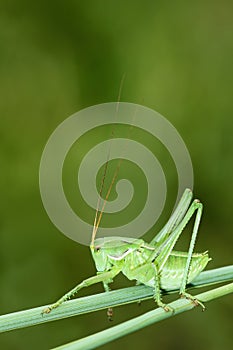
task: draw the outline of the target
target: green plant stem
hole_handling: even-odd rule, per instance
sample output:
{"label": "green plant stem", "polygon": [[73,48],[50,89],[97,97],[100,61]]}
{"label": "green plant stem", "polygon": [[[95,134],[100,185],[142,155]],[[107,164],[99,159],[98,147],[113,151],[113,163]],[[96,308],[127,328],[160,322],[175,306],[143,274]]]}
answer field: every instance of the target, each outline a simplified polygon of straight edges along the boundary
{"label": "green plant stem", "polygon": [[[129,287],[107,293],[102,293],[85,297],[79,298],[66,302],[53,311],[49,314],[45,314],[42,316],[41,312],[47,306],[42,306],[22,311],[12,313],[0,316],[0,332],[3,332],[35,325],[82,314],[125,304],[132,303],[136,301],[152,298],[153,294],[152,288],[141,285],[139,286]],[[196,288],[210,285],[214,283],[219,283],[233,280],[233,265],[202,272],[192,283],[189,287],[192,288]],[[164,294],[173,293],[178,291],[172,291],[170,292],[164,291]]]}
{"label": "green plant stem", "polygon": [[[100,346],[126,335],[145,327],[152,324],[189,310],[195,307],[194,303],[192,301],[185,299],[180,299],[168,304],[173,308],[174,312],[167,312],[160,308],[155,309],[142,315],[120,324],[76,341],[70,343],[65,345],[54,348],[54,350],[87,350],[94,349]],[[217,298],[233,292],[233,283],[231,283],[221,287],[196,295],[195,297],[202,302],[206,302]]]}

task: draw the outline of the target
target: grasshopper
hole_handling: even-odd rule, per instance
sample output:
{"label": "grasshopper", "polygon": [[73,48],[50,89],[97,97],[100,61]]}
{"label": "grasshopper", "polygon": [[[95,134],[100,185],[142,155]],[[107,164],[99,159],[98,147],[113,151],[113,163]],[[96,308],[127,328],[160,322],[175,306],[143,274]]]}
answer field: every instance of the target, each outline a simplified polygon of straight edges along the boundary
{"label": "grasshopper", "polygon": [[[189,299],[196,305],[201,305],[203,310],[205,309],[204,305],[190,294],[186,292],[186,285],[194,280],[206,266],[210,259],[207,251],[202,253],[193,253],[195,243],[203,209],[202,203],[196,199],[192,201],[193,195],[191,189],[186,189],[183,194],[177,207],[166,224],[156,236],[152,239],[150,243],[146,243],[143,239],[138,239],[122,237],[112,237],[96,238],[96,235],[103,211],[103,207],[97,221],[98,208],[96,212],[96,216],[92,234],[92,240],[90,246],[91,253],[95,263],[97,271],[96,275],[86,279],[79,284],[53,304],[42,311],[42,313],[49,313],[63,303],[72,297],[81,289],[97,283],[102,282],[106,292],[110,291],[109,286],[115,276],[122,272],[129,280],[136,280],[136,284],[143,284],[152,287],[154,291],[154,299],[158,306],[163,308],[166,312],[174,310],[163,302],[161,295],[161,288],[168,291],[178,289],[180,296]],[[195,214],[195,220],[189,247],[188,252],[175,251],[173,249],[183,230],[191,219]],[[108,309],[108,314],[111,319],[112,314],[112,309]],[[105,199],[105,204],[107,199],[108,194]]]}

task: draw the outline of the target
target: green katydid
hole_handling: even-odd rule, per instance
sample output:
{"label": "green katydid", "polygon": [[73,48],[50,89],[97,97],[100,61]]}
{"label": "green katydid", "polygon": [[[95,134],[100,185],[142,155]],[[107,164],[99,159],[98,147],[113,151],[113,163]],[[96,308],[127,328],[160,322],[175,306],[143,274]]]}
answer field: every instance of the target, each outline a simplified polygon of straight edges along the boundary
{"label": "green katydid", "polygon": [[[114,237],[96,238],[96,235],[106,201],[116,176],[116,172],[115,174],[97,221],[98,211],[98,205],[97,208],[95,222],[93,229],[92,240],[90,246],[91,253],[95,263],[97,271],[97,275],[86,279],[79,284],[53,304],[42,311],[42,313],[50,313],[52,309],[56,308],[64,302],[71,298],[81,289],[102,281],[106,293],[109,291],[109,285],[115,276],[121,272],[130,280],[136,280],[137,283],[149,286],[154,289],[154,298],[158,306],[163,308],[166,311],[173,311],[170,307],[163,303],[161,296],[161,289],[170,290],[179,289],[180,296],[190,299],[197,305],[201,305],[204,311],[204,305],[190,294],[186,292],[186,285],[192,281],[206,266],[210,259],[207,251],[203,253],[193,253],[194,247],[202,213],[203,207],[202,203],[196,199],[191,203],[193,194],[189,188],[185,190],[176,209],[167,223],[157,235],[148,244],[141,239],[128,238],[124,237]],[[173,251],[173,249],[184,228],[195,213],[196,215],[192,234],[188,252]],[[111,318],[112,309],[108,309],[108,314]]]}

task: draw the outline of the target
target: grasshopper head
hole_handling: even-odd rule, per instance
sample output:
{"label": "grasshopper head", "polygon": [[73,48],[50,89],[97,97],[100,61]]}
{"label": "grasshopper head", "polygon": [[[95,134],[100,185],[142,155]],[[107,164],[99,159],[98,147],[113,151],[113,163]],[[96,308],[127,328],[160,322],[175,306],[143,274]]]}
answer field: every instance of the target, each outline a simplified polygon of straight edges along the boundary
{"label": "grasshopper head", "polygon": [[109,263],[107,254],[105,249],[104,248],[104,241],[101,240],[103,239],[98,239],[94,241],[94,245],[91,246],[91,251],[93,259],[94,259],[97,271],[107,271],[111,266],[111,264]]}
{"label": "grasshopper head", "polygon": [[99,238],[94,241],[94,245],[91,248],[92,255],[95,262],[96,267],[98,271],[105,271],[111,268],[112,264],[117,265],[117,261],[119,264],[127,255],[140,248],[144,244],[143,240],[139,239],[120,237],[106,237],[104,238]]}

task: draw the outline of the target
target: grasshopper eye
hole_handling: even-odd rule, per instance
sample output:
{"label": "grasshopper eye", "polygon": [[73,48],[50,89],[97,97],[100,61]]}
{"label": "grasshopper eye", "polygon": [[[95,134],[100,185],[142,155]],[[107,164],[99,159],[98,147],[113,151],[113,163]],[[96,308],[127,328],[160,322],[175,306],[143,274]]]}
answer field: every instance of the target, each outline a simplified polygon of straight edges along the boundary
{"label": "grasshopper eye", "polygon": [[95,250],[98,252],[100,251],[100,247],[98,246],[94,248],[96,249]]}

